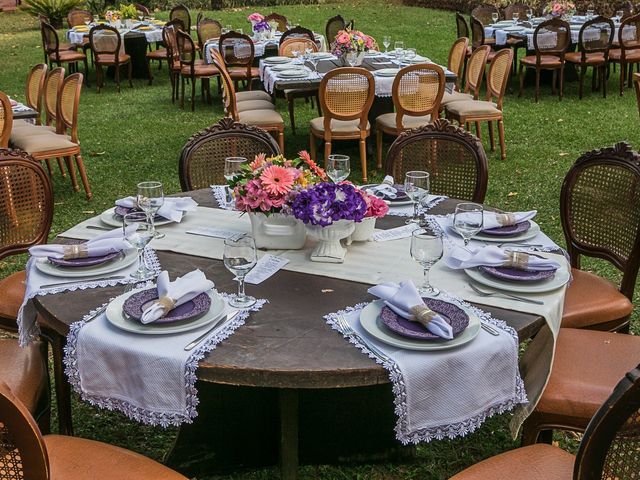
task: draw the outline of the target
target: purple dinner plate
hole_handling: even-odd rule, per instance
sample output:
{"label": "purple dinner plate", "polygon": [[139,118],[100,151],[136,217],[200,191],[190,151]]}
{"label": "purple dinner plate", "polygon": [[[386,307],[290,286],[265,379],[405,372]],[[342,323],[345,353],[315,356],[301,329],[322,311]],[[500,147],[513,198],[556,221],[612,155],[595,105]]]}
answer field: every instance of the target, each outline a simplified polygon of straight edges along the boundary
{"label": "purple dinner plate", "polygon": [[483,230],[481,233],[491,236],[512,236],[524,233],[530,229],[531,225],[530,221],[524,221],[512,225]]}
{"label": "purple dinner plate", "polygon": [[395,199],[392,199],[388,200],[392,203],[397,202],[405,202],[410,199],[409,198],[404,189],[404,185],[396,184],[394,186],[397,190],[397,195]]}
{"label": "purple dinner plate", "polygon": [[85,267],[96,266],[112,260],[118,257],[123,252],[114,252],[100,256],[88,257],[72,259],[61,259],[50,257],[48,257],[49,262],[58,267]]}
{"label": "purple dinner plate", "polygon": [[528,281],[528,282],[544,280],[553,277],[557,269],[543,270],[545,271],[531,271],[505,267],[498,267],[480,266],[479,269],[482,272],[501,280],[512,281]]}
{"label": "purple dinner plate", "polygon": [[[129,213],[140,212],[142,212],[142,210],[137,208],[129,207],[116,206],[114,212],[116,215],[123,216]],[[154,217],[154,221],[163,220],[166,218],[156,214]]]}
{"label": "purple dinner plate", "polygon": [[[387,328],[399,335],[405,337],[422,340],[444,340],[441,338],[431,333],[424,327],[421,324],[404,319],[388,307],[384,306],[381,311],[380,318]],[[469,323],[469,317],[462,309],[455,305],[445,301],[432,298],[423,298],[424,302],[430,309],[439,314],[451,325],[454,337],[460,335],[467,327]]]}
{"label": "purple dinner plate", "polygon": [[[205,291],[191,300],[173,309],[164,317],[152,323],[159,324],[172,323],[185,320],[192,320],[202,315],[208,311],[211,305],[211,299]],[[123,313],[129,317],[138,321],[141,319],[144,309],[151,305],[152,302],[158,299],[158,292],[156,287],[138,292],[126,299],[123,305]]]}

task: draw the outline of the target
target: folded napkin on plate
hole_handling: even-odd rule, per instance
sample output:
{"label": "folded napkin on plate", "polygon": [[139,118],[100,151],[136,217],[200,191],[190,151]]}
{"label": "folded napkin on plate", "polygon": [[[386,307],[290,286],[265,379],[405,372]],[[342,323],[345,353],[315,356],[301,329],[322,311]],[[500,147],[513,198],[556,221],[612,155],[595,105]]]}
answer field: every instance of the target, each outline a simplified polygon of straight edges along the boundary
{"label": "folded napkin on plate", "polygon": [[366,188],[366,192],[372,195],[376,196],[380,198],[393,200],[397,198],[397,190],[394,186],[394,178],[388,174],[384,179],[382,183],[378,185]]}
{"label": "folded napkin on plate", "polygon": [[[117,228],[108,232],[101,234],[82,244],[67,245],[55,244],[49,244],[34,246],[29,249],[30,255],[37,258],[46,257],[51,257],[59,259],[68,259],[103,256],[110,253],[119,252],[131,247],[124,239],[123,229]],[[136,225],[131,225],[127,227],[127,234],[138,228]]]}
{"label": "folded napkin on plate", "polygon": [[521,212],[507,212],[503,213],[484,211],[483,218],[483,230],[514,225],[534,218],[538,211],[534,210],[533,211]]}
{"label": "folded napkin on plate", "polygon": [[384,300],[385,304],[397,314],[408,320],[414,321],[420,323],[431,333],[445,339],[453,339],[452,327],[447,323],[445,319],[428,308],[423,301],[413,282],[410,280],[399,284],[388,282],[377,285],[368,289],[369,293]]}
{"label": "folded napkin on plate", "polygon": [[10,105],[13,107],[18,105],[18,102],[17,101],[10,98],[9,101],[10,101]]}
{"label": "folded napkin on plate", "polygon": [[444,262],[450,269],[463,269],[481,266],[504,267],[530,271],[546,271],[559,268],[560,264],[556,261],[523,252],[511,250],[503,250],[495,246],[486,246],[486,247],[474,250],[469,250],[462,247],[454,247],[445,257]]}
{"label": "folded napkin on plate", "polygon": [[[175,222],[181,222],[184,212],[194,211],[198,204],[191,197],[165,197],[163,205],[158,210],[157,214],[162,217]],[[115,205],[127,208],[137,208],[137,201],[136,197],[131,196],[116,200]]]}
{"label": "folded napkin on plate", "polygon": [[185,303],[199,295],[212,289],[214,286],[213,282],[207,279],[202,271],[198,270],[194,270],[171,282],[167,271],[161,272],[157,279],[157,286],[159,299],[146,309],[143,313],[141,320],[142,324],[148,324],[161,318],[173,309]]}

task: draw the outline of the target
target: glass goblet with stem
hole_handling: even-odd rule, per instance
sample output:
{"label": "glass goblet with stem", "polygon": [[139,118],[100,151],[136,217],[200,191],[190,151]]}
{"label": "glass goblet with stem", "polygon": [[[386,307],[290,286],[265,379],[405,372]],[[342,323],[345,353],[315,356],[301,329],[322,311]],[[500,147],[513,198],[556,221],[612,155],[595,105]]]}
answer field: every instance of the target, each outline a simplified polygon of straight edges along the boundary
{"label": "glass goblet with stem", "polygon": [[388,53],[388,49],[391,44],[391,37],[389,36],[383,36],[383,44],[385,48],[385,53]]}
{"label": "glass goblet with stem", "polygon": [[616,23],[620,23],[624,15],[624,11],[621,10],[616,12]]}
{"label": "glass goblet with stem", "polygon": [[238,293],[236,297],[229,300],[229,305],[239,308],[247,308],[255,304],[256,298],[245,295],[245,284],[244,280],[246,275],[255,265],[257,261],[256,249],[254,239],[249,235],[243,235],[239,237],[228,237],[224,242],[223,263],[228,270],[234,274],[238,283]]}
{"label": "glass goblet with stem", "polygon": [[133,212],[123,215],[123,234],[125,241],[133,247],[137,249],[138,259],[138,267],[136,271],[131,274],[131,277],[140,280],[145,280],[153,277],[154,272],[147,268],[144,258],[144,250],[146,246],[151,240],[154,234],[154,229],[152,223],[144,212]]}
{"label": "glass goblet with stem", "polygon": [[496,24],[499,20],[499,14],[498,12],[494,12],[491,14],[493,23]]}
{"label": "glass goblet with stem", "polygon": [[162,238],[166,235],[155,230],[155,216],[160,208],[164,203],[164,199],[163,186],[161,182],[153,181],[149,181],[147,182],[140,182],[137,186],[137,201],[138,207],[146,213],[154,230],[154,238]]}
{"label": "glass goblet with stem", "polygon": [[527,8],[526,15],[528,20],[530,23],[533,17],[533,11],[530,7],[528,10]]}
{"label": "glass goblet with stem", "polygon": [[440,293],[438,289],[432,286],[429,281],[429,272],[432,266],[442,258],[443,254],[443,246],[442,237],[427,229],[418,229],[412,232],[410,251],[411,257],[423,267],[423,282],[418,288],[418,292],[423,295],[437,296]]}
{"label": "glass goblet with stem", "polygon": [[241,173],[243,165],[246,165],[248,159],[244,157],[226,157],[225,160],[224,171],[223,175],[228,184],[225,187],[226,196],[226,200],[227,206],[232,203],[232,192],[229,183],[233,181],[235,177]]}
{"label": "glass goblet with stem", "polygon": [[405,51],[405,58],[408,64],[412,64],[417,55],[416,49],[414,48],[407,48]]}
{"label": "glass goblet with stem", "polygon": [[463,238],[465,247],[467,247],[471,238],[482,230],[483,226],[483,206],[475,203],[459,203],[455,210],[453,222],[453,227],[458,234]]}
{"label": "glass goblet with stem", "polygon": [[401,62],[401,58],[404,51],[404,42],[402,41],[396,41],[394,44],[394,51],[396,59],[397,64],[400,66]]}
{"label": "glass goblet with stem", "polygon": [[518,24],[519,17],[519,13],[518,12],[514,12],[512,15],[513,24],[514,26]]}
{"label": "glass goblet with stem", "polygon": [[410,171],[405,174],[404,187],[406,195],[412,200],[414,208],[413,217],[405,221],[406,224],[416,223],[420,223],[418,211],[418,207],[422,201],[429,194],[429,180],[430,176],[428,172],[424,171]]}
{"label": "glass goblet with stem", "polygon": [[345,155],[333,154],[329,155],[326,172],[328,177],[335,183],[343,181],[347,179],[350,173],[350,157]]}

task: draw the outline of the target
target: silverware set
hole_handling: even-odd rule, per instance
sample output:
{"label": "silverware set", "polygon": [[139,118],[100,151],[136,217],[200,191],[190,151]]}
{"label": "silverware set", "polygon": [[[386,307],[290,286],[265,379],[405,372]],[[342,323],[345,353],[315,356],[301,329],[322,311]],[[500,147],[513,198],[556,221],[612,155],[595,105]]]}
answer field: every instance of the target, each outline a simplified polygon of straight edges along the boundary
{"label": "silverware set", "polygon": [[240,310],[235,310],[223,316],[213,323],[213,324],[208,330],[191,342],[184,347],[184,351],[189,351],[194,348],[204,340],[215,330],[230,322],[232,320],[239,314]]}
{"label": "silverware set", "polygon": [[540,305],[544,305],[543,301],[525,297],[523,297],[500,291],[489,291],[483,290],[478,287],[469,281],[469,284],[472,289],[477,295],[485,297],[500,297],[527,303],[535,304]]}
{"label": "silverware set", "polygon": [[344,317],[341,315],[337,317],[338,327],[343,334],[349,336],[353,336],[356,338],[370,350],[378,359],[384,363],[393,363],[389,357],[372,343],[362,336],[360,335],[352,328]]}

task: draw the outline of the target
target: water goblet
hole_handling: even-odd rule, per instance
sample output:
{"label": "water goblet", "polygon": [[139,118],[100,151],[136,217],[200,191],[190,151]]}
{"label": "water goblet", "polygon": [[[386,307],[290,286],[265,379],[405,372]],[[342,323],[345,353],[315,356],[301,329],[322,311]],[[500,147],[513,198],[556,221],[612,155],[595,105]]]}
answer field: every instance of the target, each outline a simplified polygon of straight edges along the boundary
{"label": "water goblet", "polygon": [[512,15],[513,24],[514,26],[517,25],[519,18],[519,14],[518,12],[514,12]]}
{"label": "water goblet", "polygon": [[230,237],[225,239],[224,243],[223,262],[225,266],[230,272],[234,274],[238,284],[238,293],[235,298],[231,298],[228,302],[231,306],[244,309],[249,307],[256,303],[256,298],[245,295],[245,277],[255,265],[257,261],[256,249],[254,239],[249,235],[243,235],[238,237]]}
{"label": "water goblet", "polygon": [[587,20],[591,20],[592,19],[594,15],[594,11],[593,8],[588,8],[586,12],[586,16]]}
{"label": "water goblet", "polygon": [[137,201],[138,207],[145,212],[152,226],[154,233],[154,238],[162,238],[166,235],[155,230],[155,216],[160,207],[164,204],[163,184],[154,180],[149,182],[140,182],[137,186]]}
{"label": "water goblet", "polygon": [[410,171],[405,174],[404,188],[407,195],[413,202],[414,210],[413,217],[405,221],[406,224],[417,223],[421,223],[418,214],[418,206],[429,193],[429,182],[430,176],[428,172],[422,171]]}
{"label": "water goblet", "polygon": [[[148,269],[144,260],[144,249],[153,237],[154,229],[152,223],[144,212],[134,212],[123,215],[123,233],[125,241],[130,245],[137,249],[138,259],[138,267],[136,271],[131,273],[131,277],[140,280],[145,280],[151,278],[154,274],[153,270]],[[135,230],[132,226],[136,226]]]}
{"label": "water goblet", "polygon": [[389,36],[383,36],[383,44],[385,48],[385,53],[388,53],[388,49],[391,44],[391,37]]}
{"label": "water goblet", "polygon": [[333,154],[329,155],[326,172],[328,177],[335,183],[343,181],[347,179],[350,173],[350,157],[345,155]]}
{"label": "water goblet", "polygon": [[620,23],[624,15],[624,11],[620,10],[616,12],[616,23]]}
{"label": "water goblet", "polygon": [[414,48],[407,48],[405,51],[405,58],[408,64],[412,64],[417,55],[416,49]]}
{"label": "water goblet", "polygon": [[527,8],[526,15],[528,20],[530,23],[533,17],[533,11],[530,7],[528,10]]}
{"label": "water goblet", "polygon": [[399,67],[401,62],[401,57],[404,51],[404,42],[402,41],[396,41],[394,44],[394,51],[398,65]]}
{"label": "water goblet", "polygon": [[224,171],[223,175],[228,184],[225,186],[226,196],[226,200],[227,206],[233,201],[232,196],[232,192],[229,183],[233,181],[236,176],[241,173],[243,165],[247,164],[247,158],[243,157],[226,157],[225,160]]}
{"label": "water goblet", "polygon": [[491,15],[493,23],[494,24],[496,24],[499,20],[499,13],[497,12],[493,12]]}
{"label": "water goblet", "polygon": [[429,281],[429,272],[432,266],[442,258],[443,254],[443,246],[442,237],[427,229],[418,229],[412,232],[410,251],[411,257],[423,267],[423,282],[418,288],[418,292],[423,295],[437,296],[441,291],[431,285]]}
{"label": "water goblet", "polygon": [[475,203],[459,203],[455,210],[453,222],[453,226],[456,231],[463,238],[465,247],[467,247],[471,238],[482,230],[483,226],[483,206]]}

